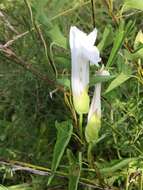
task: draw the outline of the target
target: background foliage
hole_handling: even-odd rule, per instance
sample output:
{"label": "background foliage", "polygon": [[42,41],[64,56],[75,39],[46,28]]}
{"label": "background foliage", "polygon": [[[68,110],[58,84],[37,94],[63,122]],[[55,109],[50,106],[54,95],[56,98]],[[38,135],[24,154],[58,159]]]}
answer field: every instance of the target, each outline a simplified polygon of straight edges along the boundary
{"label": "background foliage", "polygon": [[[79,0],[51,0],[1,0],[0,5],[0,165],[0,180],[1,184],[0,189],[17,189],[21,190],[52,189],[67,189],[71,190],[78,189],[142,189],[143,151],[143,75],[142,62],[143,54],[142,47],[135,47],[135,39],[138,32],[143,27],[142,18],[143,4],[142,0],[99,0],[95,1]],[[97,41],[98,47],[101,51],[102,61],[109,70],[111,74],[110,80],[104,82],[102,98],[102,126],[100,134],[101,138],[95,147],[93,152],[95,164],[97,168],[89,168],[86,157],[87,147],[82,144],[78,136],[78,128],[77,119],[70,100],[71,96],[70,91],[70,53],[68,41],[69,35],[69,30],[71,25],[75,25],[87,32],[91,31],[95,25],[98,30],[98,37]],[[91,69],[92,82],[90,89],[91,96],[93,92],[93,86],[98,79],[94,76],[95,68]],[[48,174],[51,174],[50,165],[55,173],[49,178]],[[69,127],[73,125],[73,130]],[[63,139],[60,139],[62,133]],[[58,145],[60,143],[61,150]],[[86,124],[86,117],[84,121]]]}

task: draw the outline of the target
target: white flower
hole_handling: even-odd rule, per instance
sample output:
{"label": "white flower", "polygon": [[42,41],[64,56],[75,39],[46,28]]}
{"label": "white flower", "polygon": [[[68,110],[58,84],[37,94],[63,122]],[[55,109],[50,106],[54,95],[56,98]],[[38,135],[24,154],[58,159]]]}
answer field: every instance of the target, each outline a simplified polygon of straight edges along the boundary
{"label": "white flower", "polygon": [[[98,137],[99,130],[101,125],[101,83],[97,83],[95,86],[94,94],[93,97],[90,108],[88,115],[88,121],[85,132],[86,139],[88,143],[95,143],[97,141]],[[108,76],[110,75],[108,71],[105,70],[104,71],[102,67],[101,69],[97,74],[97,75],[102,76]]]}
{"label": "white flower", "polygon": [[94,45],[97,35],[97,30],[95,29],[88,35],[80,30],[76,27],[74,26],[70,28],[70,46],[71,50],[72,68],[72,72],[71,76],[72,86],[73,100],[76,111],[80,114],[87,113],[89,108],[89,98],[88,93],[89,75],[89,62],[98,66],[98,62],[102,61],[99,54],[99,50]]}

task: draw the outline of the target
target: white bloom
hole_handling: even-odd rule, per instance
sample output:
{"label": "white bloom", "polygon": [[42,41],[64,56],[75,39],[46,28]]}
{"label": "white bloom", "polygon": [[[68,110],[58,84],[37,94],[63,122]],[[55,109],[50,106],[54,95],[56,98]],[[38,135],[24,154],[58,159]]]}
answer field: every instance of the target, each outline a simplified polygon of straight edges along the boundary
{"label": "white bloom", "polygon": [[72,66],[72,72],[71,76],[72,86],[73,100],[76,111],[80,114],[88,112],[89,106],[88,85],[89,83],[89,62],[98,66],[98,62],[102,61],[99,54],[99,50],[94,45],[97,35],[97,30],[95,29],[88,35],[80,30],[76,27],[74,26],[70,28],[70,46],[71,50]]}
{"label": "white bloom", "polygon": [[[93,97],[90,108],[88,115],[88,122],[86,127],[85,134],[87,142],[89,142],[90,144],[90,142],[94,143],[96,142],[98,138],[98,134],[101,124],[101,83],[97,83],[95,86],[95,88]],[[97,75],[102,76],[108,76],[110,75],[108,71],[104,70],[103,71],[103,67],[97,74]]]}

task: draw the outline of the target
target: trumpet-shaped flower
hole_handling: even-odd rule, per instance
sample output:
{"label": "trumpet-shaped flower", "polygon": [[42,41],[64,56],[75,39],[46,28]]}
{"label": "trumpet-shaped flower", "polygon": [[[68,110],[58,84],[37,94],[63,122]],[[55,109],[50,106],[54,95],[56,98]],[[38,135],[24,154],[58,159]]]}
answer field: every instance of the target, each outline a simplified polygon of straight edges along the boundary
{"label": "trumpet-shaped flower", "polygon": [[[90,108],[88,115],[88,122],[86,127],[85,132],[86,139],[88,143],[95,143],[97,141],[98,137],[99,130],[101,125],[101,83],[97,83],[95,86],[95,88],[93,97]],[[108,71],[101,69],[97,74],[97,75],[102,76],[108,76],[110,75]]]}
{"label": "trumpet-shaped flower", "polygon": [[74,26],[70,28],[70,44],[71,52],[72,66],[72,70],[71,79],[72,87],[73,101],[75,109],[79,114],[87,113],[89,109],[89,98],[88,93],[89,75],[89,62],[98,66],[98,62],[102,61],[99,54],[99,50],[94,45],[97,35],[97,30],[95,29],[90,33],[88,35],[80,30],[76,27]]}

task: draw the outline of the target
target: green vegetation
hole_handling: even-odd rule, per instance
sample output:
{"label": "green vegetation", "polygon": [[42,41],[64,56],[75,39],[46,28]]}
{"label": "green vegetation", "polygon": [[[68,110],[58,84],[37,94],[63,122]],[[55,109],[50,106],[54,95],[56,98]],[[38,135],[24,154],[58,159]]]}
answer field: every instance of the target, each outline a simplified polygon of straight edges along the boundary
{"label": "green vegetation", "polygon": [[[90,190],[94,189],[99,190],[143,190],[143,36],[142,32],[143,24],[143,0],[137,0],[29,0],[1,0],[0,3],[0,185],[0,190],[73,190]],[[106,70],[110,71],[110,76],[100,76],[95,74],[98,69],[95,65],[90,67],[90,79],[89,90],[90,100],[93,98],[94,87],[97,83],[102,82],[102,89],[101,100],[102,104],[101,125],[97,135],[97,141],[91,146],[86,142],[85,133],[85,128],[87,124],[87,114],[79,116],[75,111],[72,99],[71,82],[71,57],[69,41],[69,32],[71,26],[76,26],[87,33],[89,33],[96,27],[98,31],[96,43],[99,50],[102,61],[98,65],[104,64]]]}

